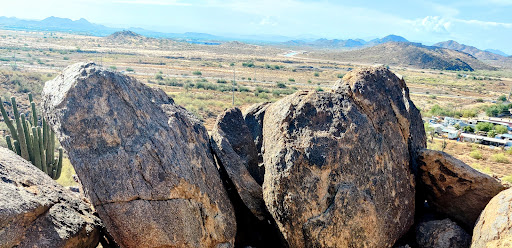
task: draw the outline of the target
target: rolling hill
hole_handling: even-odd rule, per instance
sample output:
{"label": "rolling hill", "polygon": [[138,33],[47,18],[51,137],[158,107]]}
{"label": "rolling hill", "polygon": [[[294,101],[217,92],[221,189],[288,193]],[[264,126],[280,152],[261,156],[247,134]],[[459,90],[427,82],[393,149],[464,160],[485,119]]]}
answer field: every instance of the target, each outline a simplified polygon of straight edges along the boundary
{"label": "rolling hill", "polygon": [[481,50],[473,46],[465,45],[452,40],[441,42],[440,42],[433,45],[433,46],[451,49],[467,53],[481,60],[500,60],[505,59],[505,57],[491,52]]}
{"label": "rolling hill", "polygon": [[493,70],[495,68],[484,63],[469,54],[453,50],[444,48],[429,46],[425,46],[418,43],[404,42],[389,42],[382,44],[357,50],[332,53],[312,53],[311,57],[316,55],[322,58],[326,58],[349,62],[355,62],[373,64],[383,64],[395,66],[413,67],[423,69],[454,70],[472,71],[476,69],[482,69]]}

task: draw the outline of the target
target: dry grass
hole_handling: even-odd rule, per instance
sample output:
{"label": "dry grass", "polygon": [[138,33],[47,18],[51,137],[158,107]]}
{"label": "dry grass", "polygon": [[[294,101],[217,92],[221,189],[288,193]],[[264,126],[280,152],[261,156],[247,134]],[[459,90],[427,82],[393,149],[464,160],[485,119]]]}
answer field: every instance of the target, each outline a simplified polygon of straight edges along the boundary
{"label": "dry grass", "polygon": [[[512,164],[509,163],[512,159],[512,155],[499,148],[490,149],[490,147],[476,144],[460,142],[450,140],[446,140],[447,146],[444,151],[449,154],[478,170],[486,174],[493,175],[500,177],[504,177],[512,174]],[[428,141],[427,145],[429,149],[440,150],[443,140],[435,137],[433,142]],[[475,158],[475,154],[481,155]]]}

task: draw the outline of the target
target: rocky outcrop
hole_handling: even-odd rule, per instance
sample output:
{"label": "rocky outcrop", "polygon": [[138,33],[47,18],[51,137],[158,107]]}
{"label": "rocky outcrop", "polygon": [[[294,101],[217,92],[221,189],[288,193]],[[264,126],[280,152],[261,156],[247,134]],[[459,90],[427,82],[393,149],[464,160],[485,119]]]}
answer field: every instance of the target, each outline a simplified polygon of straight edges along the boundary
{"label": "rocky outcrop", "polygon": [[132,78],[102,68],[90,63],[79,63],[66,68],[62,74],[46,84],[43,91],[43,106],[46,117],[56,133],[62,145],[69,153],[69,157],[84,188],[111,235],[123,247],[233,247],[236,228],[234,212],[222,183],[210,152],[208,135],[203,125],[188,112],[174,103],[163,91],[151,89]]}
{"label": "rocky outcrop", "polygon": [[445,219],[443,220],[434,220],[420,223],[416,229],[416,240],[420,248],[469,248],[471,241],[471,236],[466,232],[459,226],[454,222],[449,219]]}
{"label": "rocky outcrop", "polygon": [[474,228],[471,248],[497,248],[512,247],[512,189],[508,189],[503,191],[497,195],[490,201],[481,214]]}
{"label": "rocky outcrop", "polygon": [[66,189],[58,184],[43,172],[25,160],[9,150],[0,147],[0,247],[50,247],[54,248],[65,247],[69,248],[96,247],[99,241],[102,225],[100,219],[94,215],[90,207]]}
{"label": "rocky outcrop", "polygon": [[412,172],[416,151],[425,147],[425,137],[420,114],[410,99],[405,82],[383,67],[362,69],[349,73],[335,87],[333,92],[298,92],[270,105],[266,110],[263,127],[265,176],[263,187],[264,199],[268,209],[276,221],[290,247],[390,247],[413,225],[415,182]]}
{"label": "rocky outcrop", "polygon": [[226,172],[229,178],[235,186],[238,193],[245,205],[250,209],[253,214],[261,220],[265,219],[267,213],[263,199],[263,195],[261,185],[254,178],[260,176],[257,159],[257,152],[251,134],[244,121],[241,111],[237,108],[233,108],[227,110],[218,116],[214,127],[211,133],[211,142],[213,150],[218,159],[219,164]]}
{"label": "rocky outcrop", "polygon": [[234,206],[237,223],[237,232],[235,244],[238,247],[281,247],[282,238],[266,208],[263,198],[262,188],[256,178],[261,176],[261,184],[263,175],[258,165],[256,148],[251,134],[244,121],[241,111],[237,108],[232,108],[227,110],[218,116],[216,123],[211,133],[211,143],[213,152],[217,160],[221,177],[225,182],[226,187],[231,200]]}
{"label": "rocky outcrop", "polygon": [[265,102],[261,103],[258,103],[251,106],[245,110],[243,115],[247,126],[252,134],[258,153],[258,162],[261,163],[263,162],[262,148],[263,138],[263,124],[264,116],[266,109],[270,106],[270,102]]}
{"label": "rocky outcrop", "polygon": [[464,227],[471,230],[481,212],[492,198],[506,188],[496,179],[481,173],[462,162],[443,152],[425,149],[420,152],[418,159],[419,163],[419,186],[421,191],[418,195],[426,197],[429,204],[436,211],[446,215],[458,222]]}

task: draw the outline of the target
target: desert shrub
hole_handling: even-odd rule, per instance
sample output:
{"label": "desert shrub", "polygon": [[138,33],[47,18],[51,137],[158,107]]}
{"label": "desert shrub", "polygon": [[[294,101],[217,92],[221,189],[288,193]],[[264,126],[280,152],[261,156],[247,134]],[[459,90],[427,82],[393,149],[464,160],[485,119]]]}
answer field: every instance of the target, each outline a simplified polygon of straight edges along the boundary
{"label": "desert shrub", "polygon": [[344,74],[337,74],[337,78],[343,78],[344,76]]}
{"label": "desert shrub", "polygon": [[488,137],[493,138],[497,135],[495,130],[490,130],[487,134]]}
{"label": "desert shrub", "polygon": [[158,80],[163,80],[163,75],[159,73],[158,72],[155,76],[155,79]]}
{"label": "desert shrub", "polygon": [[323,92],[324,91],[321,87],[317,87],[316,90],[318,92]]}
{"label": "desert shrub", "polygon": [[319,77],[320,73],[319,75],[319,72],[315,72],[314,75],[315,77]]}
{"label": "desert shrub", "polygon": [[287,79],[291,82],[295,82],[295,79],[291,78]]}
{"label": "desert shrub", "polygon": [[479,98],[474,101],[481,103],[485,101],[481,98]]}
{"label": "desert shrub", "polygon": [[125,69],[127,70],[125,71],[130,72],[134,72],[134,69],[129,67]]}
{"label": "desert shrub", "polygon": [[493,129],[494,129],[494,125],[492,123],[484,122],[478,122],[476,126],[476,130],[481,131],[488,132]]}
{"label": "desert shrub", "polygon": [[502,101],[503,102],[507,100],[507,97],[504,95],[502,95],[498,97],[498,101]]}
{"label": "desert shrub", "polygon": [[506,157],[504,153],[497,153],[499,154],[495,154],[491,156],[491,158],[494,162],[501,163],[509,164],[510,162],[507,157]]}
{"label": "desert shrub", "polygon": [[502,125],[495,125],[495,127],[494,128],[497,134],[503,134],[508,133],[508,128],[506,126]]}
{"label": "desert shrub", "polygon": [[484,167],[477,163],[475,163],[471,165],[471,167],[485,174],[491,175],[492,173],[491,169],[489,168],[491,167]]}
{"label": "desert shrub", "polygon": [[506,176],[500,179],[503,181],[507,181],[506,182],[512,183],[512,175],[507,175],[509,176]]}
{"label": "desert shrub", "polygon": [[110,69],[115,71],[116,69],[117,71],[117,67],[113,65],[109,67]]}
{"label": "desert shrub", "polygon": [[278,88],[287,88],[286,84],[285,84],[281,82],[277,82],[276,85]]}
{"label": "desert shrub", "polygon": [[202,74],[202,72],[200,71],[193,71],[192,74],[197,76],[201,76]]}
{"label": "desert shrub", "polygon": [[246,67],[252,67],[250,68],[254,67],[254,63],[252,62],[245,62],[241,64],[243,65],[241,66]]}
{"label": "desert shrub", "polygon": [[476,111],[471,109],[472,110],[463,110],[462,113],[462,117],[466,118],[470,118],[475,117],[477,116],[477,112]]}
{"label": "desert shrub", "polygon": [[479,159],[477,160],[482,159],[482,155],[480,151],[478,150],[474,150],[470,152],[469,155],[472,158],[477,159]]}
{"label": "desert shrub", "polygon": [[474,128],[471,126],[466,126],[461,129],[465,132],[472,133],[474,132]]}

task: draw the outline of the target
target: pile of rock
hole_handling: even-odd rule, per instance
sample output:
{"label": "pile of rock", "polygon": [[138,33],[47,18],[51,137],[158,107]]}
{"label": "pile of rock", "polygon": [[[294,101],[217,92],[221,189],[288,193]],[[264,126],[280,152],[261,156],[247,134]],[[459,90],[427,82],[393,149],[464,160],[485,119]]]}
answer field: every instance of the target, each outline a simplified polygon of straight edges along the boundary
{"label": "pile of rock", "polygon": [[439,247],[501,247],[512,241],[512,224],[504,220],[510,216],[512,195],[498,180],[480,173],[447,154],[426,149],[426,138],[420,113],[411,100],[404,81],[383,67],[359,69],[348,74],[328,92],[298,92],[273,103],[257,104],[247,109],[245,113],[236,108],[228,109],[219,116],[212,132],[208,134],[200,122],[161,91],[149,88],[133,79],[87,62],[68,67],[62,75],[46,83],[43,94],[45,115],[66,150],[87,195],[114,240],[122,247]]}

